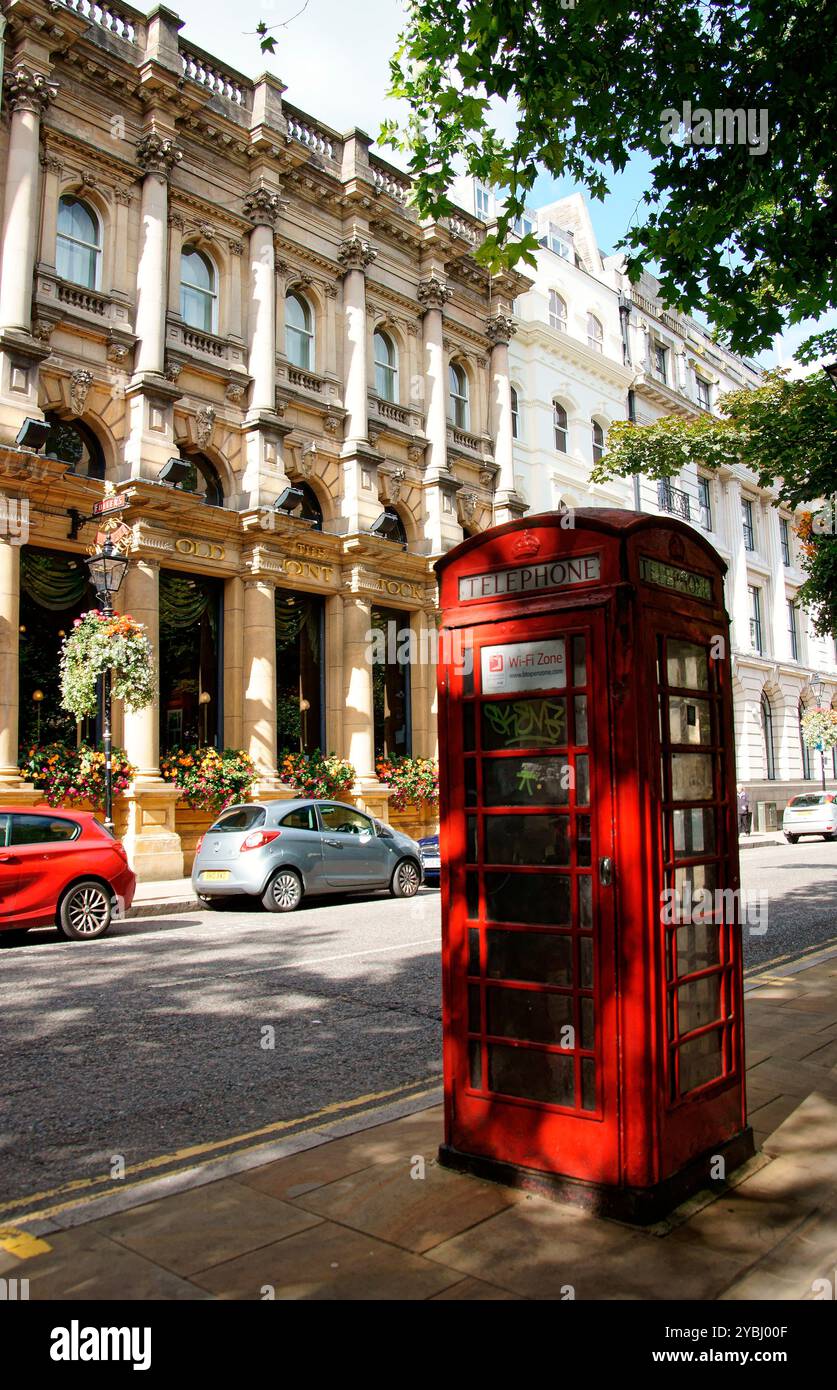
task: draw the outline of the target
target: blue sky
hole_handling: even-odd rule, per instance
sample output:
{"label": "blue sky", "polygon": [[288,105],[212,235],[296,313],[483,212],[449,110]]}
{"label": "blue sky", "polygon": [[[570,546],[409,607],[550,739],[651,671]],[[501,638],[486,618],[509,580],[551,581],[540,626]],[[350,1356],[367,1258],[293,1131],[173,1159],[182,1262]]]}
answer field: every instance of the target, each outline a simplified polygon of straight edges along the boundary
{"label": "blue sky", "polygon": [[[287,100],[341,132],[356,126],[376,137],[381,120],[399,109],[385,97],[389,81],[389,60],[404,20],[405,6],[400,0],[310,0],[301,14],[304,0],[240,0],[232,7],[227,0],[173,0],[172,7],[185,23],[182,36],[252,78],[267,68],[288,85]],[[590,202],[591,216],[602,251],[611,252],[631,222],[648,181],[648,161],[638,157],[620,175],[610,175],[610,194],[603,203]],[[837,325],[837,312],[831,312],[816,325],[810,322],[794,326],[783,335],[779,354],[762,354],[760,360],[768,365],[782,358],[789,360],[797,345],[813,332]],[[544,175],[537,182],[532,203],[547,203],[574,190],[571,181],[557,182]],[[273,30],[278,41],[276,57],[267,59],[261,54],[255,28],[262,21],[273,27],[291,19],[287,27]]]}

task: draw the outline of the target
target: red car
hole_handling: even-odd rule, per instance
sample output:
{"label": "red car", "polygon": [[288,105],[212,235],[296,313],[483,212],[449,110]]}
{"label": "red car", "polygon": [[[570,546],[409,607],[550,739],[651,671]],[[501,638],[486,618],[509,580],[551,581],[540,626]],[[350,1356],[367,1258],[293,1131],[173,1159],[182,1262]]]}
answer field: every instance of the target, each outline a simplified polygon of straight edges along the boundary
{"label": "red car", "polygon": [[121,845],[90,812],[54,810],[47,806],[0,808],[0,932],[22,934],[31,928],[56,925],[64,937],[76,940],[90,940],[105,935],[114,916],[121,915],[131,905],[137,881]]}

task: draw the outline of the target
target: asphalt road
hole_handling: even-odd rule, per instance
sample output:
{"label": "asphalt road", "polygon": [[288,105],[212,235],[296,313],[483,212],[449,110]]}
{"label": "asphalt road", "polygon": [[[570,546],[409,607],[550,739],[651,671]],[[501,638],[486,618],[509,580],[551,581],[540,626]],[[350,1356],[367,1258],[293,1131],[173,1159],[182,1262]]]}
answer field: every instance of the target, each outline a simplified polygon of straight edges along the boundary
{"label": "asphalt road", "polygon": [[[0,950],[0,1227],[23,1211],[9,1201],[23,1194],[48,1193],[71,1180],[107,1175],[120,1155],[129,1169],[166,1153],[234,1136],[389,1090],[438,1084],[440,1074],[439,892],[425,889],[415,899],[395,901],[385,894],[335,904],[316,901],[285,917],[254,908],[241,912],[197,912],[123,922],[98,943],[64,943],[52,932],[31,933],[26,943]],[[33,1205],[39,1211],[62,1198],[55,1194]]]}
{"label": "asphalt road", "polygon": [[[0,950],[0,1224],[67,1199],[66,1184],[77,1179],[108,1179],[115,1159],[141,1170],[160,1155],[175,1155],[154,1172],[188,1163],[187,1148],[233,1139],[231,1149],[255,1143],[251,1132],[291,1120],[308,1127],[319,1116],[388,1091],[404,1095],[437,1083],[440,1073],[439,893],[424,889],[415,900],[397,902],[383,895],[347,902],[314,902],[291,916],[274,916],[256,908],[231,913],[197,912],[124,922],[99,943],[64,943],[52,932],[32,933],[25,943]],[[741,855],[743,887],[756,895],[755,919],[744,935],[746,968],[801,954],[837,936],[837,845],[815,840],[746,850]],[[19,1208],[15,1198],[51,1193]]]}

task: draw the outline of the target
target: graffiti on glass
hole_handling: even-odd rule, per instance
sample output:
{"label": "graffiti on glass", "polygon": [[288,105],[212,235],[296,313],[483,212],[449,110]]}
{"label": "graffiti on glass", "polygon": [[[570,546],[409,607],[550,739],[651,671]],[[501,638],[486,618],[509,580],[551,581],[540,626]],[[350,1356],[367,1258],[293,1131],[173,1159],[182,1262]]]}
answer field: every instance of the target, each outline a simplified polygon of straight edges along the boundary
{"label": "graffiti on glass", "polygon": [[502,741],[499,746],[508,748],[521,747],[551,747],[566,742],[566,703],[562,700],[538,700],[490,703],[484,706],[484,716],[492,733]]}

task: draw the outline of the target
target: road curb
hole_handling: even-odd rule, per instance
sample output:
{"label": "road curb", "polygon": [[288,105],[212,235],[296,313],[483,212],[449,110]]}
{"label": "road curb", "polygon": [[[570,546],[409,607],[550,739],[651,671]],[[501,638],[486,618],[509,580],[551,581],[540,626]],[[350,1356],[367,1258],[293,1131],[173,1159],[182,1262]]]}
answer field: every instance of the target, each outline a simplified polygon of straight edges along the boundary
{"label": "road curb", "polygon": [[194,911],[204,906],[196,896],[191,898],[175,899],[166,901],[158,899],[138,903],[135,901],[131,908],[126,911],[120,920],[126,920]]}
{"label": "road curb", "polygon": [[438,1083],[426,1090],[292,1134],[285,1138],[256,1145],[221,1158],[204,1160],[184,1169],[139,1181],[121,1191],[112,1192],[78,1203],[52,1215],[39,1218],[36,1214],[10,1217],[10,1224],[30,1236],[47,1237],[193,1189],[207,1185],[349,1136],[360,1133],[439,1105],[444,1097],[440,1078]]}

